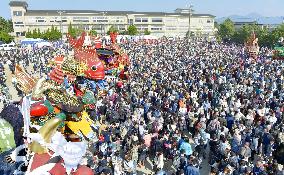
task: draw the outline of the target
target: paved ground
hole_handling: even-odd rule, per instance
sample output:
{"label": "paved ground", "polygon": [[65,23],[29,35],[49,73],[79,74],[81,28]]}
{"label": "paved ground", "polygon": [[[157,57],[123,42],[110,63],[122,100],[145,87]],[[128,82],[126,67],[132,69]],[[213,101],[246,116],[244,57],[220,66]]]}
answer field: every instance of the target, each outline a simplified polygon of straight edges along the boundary
{"label": "paved ground", "polygon": [[[5,72],[7,77],[7,81],[6,82],[9,88],[10,92],[10,93],[12,96],[12,101],[19,101],[20,99],[17,94],[17,90],[14,87],[11,81],[12,77],[12,73],[7,65],[5,65]],[[147,175],[154,174],[153,170],[152,172],[153,164],[148,158],[147,161],[145,163],[145,167],[137,168],[138,170],[138,175]],[[210,169],[208,165],[208,149],[206,158],[203,162],[201,166],[200,173],[202,175],[208,175]],[[166,161],[165,164],[165,170],[169,171],[170,172],[174,172],[174,168],[171,161]],[[29,73],[32,69],[32,65],[30,65],[28,69]],[[2,102],[1,104],[0,102],[0,111],[2,110],[3,106]]]}

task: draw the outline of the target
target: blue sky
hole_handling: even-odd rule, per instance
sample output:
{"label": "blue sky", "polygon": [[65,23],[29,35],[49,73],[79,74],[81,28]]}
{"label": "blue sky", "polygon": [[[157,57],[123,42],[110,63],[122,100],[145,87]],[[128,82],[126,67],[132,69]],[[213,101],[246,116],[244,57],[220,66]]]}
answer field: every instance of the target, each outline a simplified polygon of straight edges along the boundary
{"label": "blue sky", "polygon": [[[221,17],[232,15],[244,15],[252,13],[256,13],[260,14],[264,16],[284,16],[284,0],[189,0],[124,0],[26,0],[29,5],[29,9],[75,9],[79,10],[83,9],[90,10],[121,10],[144,11],[150,11],[173,12],[177,8],[181,8],[185,7],[189,3],[193,5],[196,13],[208,13]],[[10,13],[8,4],[10,0],[0,0],[0,15],[6,18],[10,18]]]}

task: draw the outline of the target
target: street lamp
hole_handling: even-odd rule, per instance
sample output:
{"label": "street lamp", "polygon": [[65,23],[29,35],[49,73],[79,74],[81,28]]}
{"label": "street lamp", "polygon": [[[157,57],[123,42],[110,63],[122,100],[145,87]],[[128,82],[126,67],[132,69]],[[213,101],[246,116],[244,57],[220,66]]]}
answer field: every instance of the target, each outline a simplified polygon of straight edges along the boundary
{"label": "street lamp", "polygon": [[66,12],[64,11],[57,11],[57,12],[60,16],[60,27],[61,37],[61,41],[62,39],[63,34],[62,23],[62,14]]}

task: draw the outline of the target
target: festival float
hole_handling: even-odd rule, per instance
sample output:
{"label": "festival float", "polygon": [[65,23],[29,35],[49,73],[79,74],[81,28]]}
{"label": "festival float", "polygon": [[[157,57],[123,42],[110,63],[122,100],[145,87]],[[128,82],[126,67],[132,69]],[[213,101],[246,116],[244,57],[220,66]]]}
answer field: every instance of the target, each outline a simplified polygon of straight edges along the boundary
{"label": "festival float", "polygon": [[[93,174],[93,170],[85,165],[80,163],[87,153],[89,147],[93,140],[97,140],[99,137],[95,131],[98,127],[94,116],[90,115],[89,111],[96,111],[96,103],[99,98],[106,98],[111,95],[108,91],[110,87],[122,88],[129,78],[128,69],[130,63],[128,57],[116,42],[117,33],[111,33],[112,44],[103,48],[97,43],[95,46],[89,43],[91,37],[87,33],[83,33],[78,39],[73,38],[69,35],[67,35],[70,44],[74,50],[74,55],[65,56],[61,55],[56,56],[49,64],[51,69],[47,77],[42,77],[38,79],[29,75],[17,64],[15,72],[18,83],[18,87],[23,91],[25,95],[19,103],[20,109],[13,104],[5,108],[1,113],[1,118],[0,123],[8,128],[10,132],[6,135],[9,140],[9,144],[1,145],[0,153],[15,148],[11,153],[6,156],[6,161],[12,166],[17,163],[24,162],[17,171],[23,171],[28,175],[39,175],[44,173],[54,175],[70,174],[74,175],[89,174]],[[24,150],[24,155],[19,154]]]}
{"label": "festival float", "polygon": [[248,41],[246,41],[244,45],[245,45],[245,50],[250,58],[252,58],[256,60],[258,56],[259,50],[258,39],[255,34],[254,31],[249,38]]}

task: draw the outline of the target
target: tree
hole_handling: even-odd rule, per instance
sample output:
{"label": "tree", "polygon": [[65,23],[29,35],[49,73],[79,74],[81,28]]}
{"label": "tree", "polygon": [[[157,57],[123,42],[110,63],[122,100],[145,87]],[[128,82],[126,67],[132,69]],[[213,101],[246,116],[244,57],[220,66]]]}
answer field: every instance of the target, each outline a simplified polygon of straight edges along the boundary
{"label": "tree", "polygon": [[152,33],[147,29],[144,30],[144,35],[150,35]]}
{"label": "tree", "polygon": [[0,41],[3,41],[5,43],[9,43],[13,41],[13,37],[6,32],[4,31],[0,31]]}
{"label": "tree", "polygon": [[77,33],[75,27],[74,29],[72,25],[70,21],[68,28],[68,31],[69,35],[73,36],[71,37],[76,37]]}
{"label": "tree", "polygon": [[255,26],[251,25],[246,25],[242,26],[239,30],[235,31],[235,32],[233,36],[231,36],[231,41],[232,41],[239,44],[244,44],[249,38],[254,30]]}
{"label": "tree", "polygon": [[51,35],[50,30],[48,27],[47,31],[44,32],[42,36],[43,39],[48,40],[50,39],[50,33]]}
{"label": "tree", "polygon": [[39,28],[37,30],[37,38],[43,38],[43,34],[41,32]]}
{"label": "tree", "polygon": [[127,30],[130,36],[131,35],[135,35],[139,32],[138,31],[135,25],[130,25]]}
{"label": "tree", "polygon": [[129,35],[128,31],[127,30],[125,30],[119,33],[122,35]]}
{"label": "tree", "polygon": [[94,36],[97,36],[97,31],[93,29],[92,30],[91,29],[89,33]]}
{"label": "tree", "polygon": [[111,26],[107,32],[107,33],[109,36],[111,32],[115,33],[116,31],[118,34],[118,29],[116,27],[112,26]]}
{"label": "tree", "polygon": [[2,17],[0,17],[0,31],[2,31],[8,33],[13,32],[13,24],[11,20],[6,20]]}
{"label": "tree", "polygon": [[52,25],[49,35],[49,40],[57,40],[61,39],[62,35],[62,33],[56,28],[58,27],[55,27]]}
{"label": "tree", "polygon": [[38,36],[37,29],[34,29],[32,33],[32,38],[38,38]]}
{"label": "tree", "polygon": [[223,23],[221,23],[219,27],[218,34],[222,39],[223,40],[230,40],[235,33],[235,29],[234,24],[230,19],[226,19]]}
{"label": "tree", "polygon": [[272,46],[277,43],[280,37],[284,37],[284,24],[282,24],[279,26],[271,32],[271,34],[270,38],[269,38],[272,43],[271,46]]}
{"label": "tree", "polygon": [[32,32],[28,29],[29,30],[25,33],[25,37],[28,38],[32,38]]}
{"label": "tree", "polygon": [[83,31],[83,26],[81,26],[73,27],[71,23],[69,23],[68,29],[68,33],[74,38],[75,38],[81,35],[81,34],[84,30]]}

